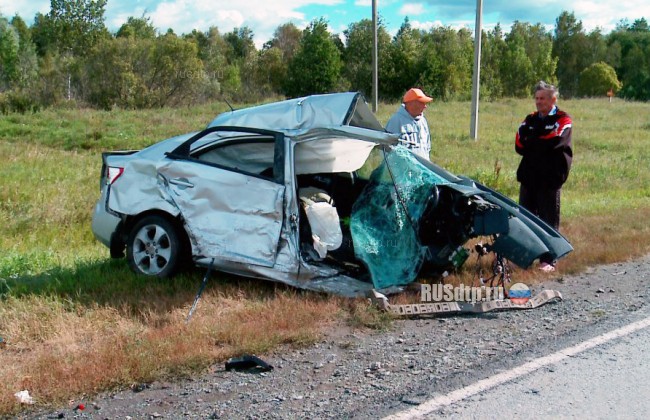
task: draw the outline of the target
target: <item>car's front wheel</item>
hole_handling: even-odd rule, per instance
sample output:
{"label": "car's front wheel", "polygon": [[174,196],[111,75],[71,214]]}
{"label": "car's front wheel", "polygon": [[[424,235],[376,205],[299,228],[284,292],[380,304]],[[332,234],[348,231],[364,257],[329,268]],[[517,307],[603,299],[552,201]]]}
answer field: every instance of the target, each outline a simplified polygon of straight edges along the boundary
{"label": "car's front wheel", "polygon": [[130,232],[127,243],[127,257],[129,265],[134,272],[141,274],[163,278],[168,278],[175,274],[181,265],[183,252],[183,243],[175,225],[163,216],[151,215],[143,218],[135,224]]}

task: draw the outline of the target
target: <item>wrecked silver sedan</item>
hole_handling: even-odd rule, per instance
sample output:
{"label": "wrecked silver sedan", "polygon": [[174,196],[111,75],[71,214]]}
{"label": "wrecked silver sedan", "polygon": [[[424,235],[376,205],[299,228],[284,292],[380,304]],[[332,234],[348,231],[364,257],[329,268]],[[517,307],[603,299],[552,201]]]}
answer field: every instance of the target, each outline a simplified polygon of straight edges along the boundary
{"label": "wrecked silver sedan", "polygon": [[167,278],[188,262],[232,273],[282,282],[296,287],[351,296],[363,295],[370,289],[392,292],[416,280],[423,269],[441,272],[461,266],[469,255],[465,246],[471,238],[486,237],[491,251],[524,268],[546,252],[558,260],[573,249],[563,236],[511,200],[470,179],[454,175],[397,145],[397,137],[384,131],[359,93],[336,93],[289,100],[220,114],[202,131],[167,139],[138,152],[104,152],[101,176],[101,194],[94,211],[92,227],[95,236],[110,249],[111,257],[125,257],[135,273]]}

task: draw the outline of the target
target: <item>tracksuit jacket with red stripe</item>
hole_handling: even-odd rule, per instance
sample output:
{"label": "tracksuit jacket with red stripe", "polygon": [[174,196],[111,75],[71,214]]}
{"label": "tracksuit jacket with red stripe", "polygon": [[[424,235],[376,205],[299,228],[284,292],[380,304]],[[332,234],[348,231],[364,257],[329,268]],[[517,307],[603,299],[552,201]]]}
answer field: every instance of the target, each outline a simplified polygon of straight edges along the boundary
{"label": "tracksuit jacket with red stripe", "polygon": [[556,107],[545,117],[541,118],[538,111],[528,115],[520,126],[516,134],[515,149],[517,153],[523,156],[517,171],[517,180],[525,186],[531,188],[538,188],[559,189],[568,178],[573,156],[571,140],[572,132],[572,121],[570,116]]}

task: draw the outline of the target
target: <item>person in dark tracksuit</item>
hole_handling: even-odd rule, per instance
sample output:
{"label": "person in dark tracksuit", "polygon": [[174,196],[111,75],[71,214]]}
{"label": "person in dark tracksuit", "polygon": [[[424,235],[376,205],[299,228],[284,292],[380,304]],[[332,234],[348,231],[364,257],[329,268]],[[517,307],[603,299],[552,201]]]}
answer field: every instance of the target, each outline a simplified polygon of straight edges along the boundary
{"label": "person in dark tracksuit", "polygon": [[[573,155],[572,146],[572,119],[568,114],[557,107],[558,89],[553,85],[540,81],[535,88],[535,103],[537,111],[529,114],[521,124],[516,134],[515,149],[522,158],[517,171],[517,179],[520,183],[519,204],[539,217],[555,229],[559,231],[560,219],[560,203],[561,187],[567,180],[571,167]],[[544,254],[540,259],[539,269],[548,272],[555,270],[555,264],[551,257]]]}

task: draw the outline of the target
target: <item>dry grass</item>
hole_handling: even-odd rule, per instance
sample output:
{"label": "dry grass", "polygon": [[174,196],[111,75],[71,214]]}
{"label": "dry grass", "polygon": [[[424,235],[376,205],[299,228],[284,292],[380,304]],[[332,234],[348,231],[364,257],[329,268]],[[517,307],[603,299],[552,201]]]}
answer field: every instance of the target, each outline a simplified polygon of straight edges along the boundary
{"label": "dry grass", "polygon": [[254,296],[242,289],[229,288],[219,291],[207,291],[190,321],[186,323],[189,306],[151,310],[133,314],[132,308],[119,309],[92,304],[87,306],[54,298],[39,297],[7,298],[0,309],[0,330],[10,338],[7,347],[0,352],[0,413],[12,413],[19,409],[13,394],[26,388],[41,404],[61,404],[73,397],[160,378],[184,376],[208,366],[216,360],[223,360],[243,353],[258,354],[266,352],[282,344],[306,346],[318,339],[322,331],[337,321],[341,301],[312,294],[300,294],[299,298],[294,291],[283,290],[266,297]]}

